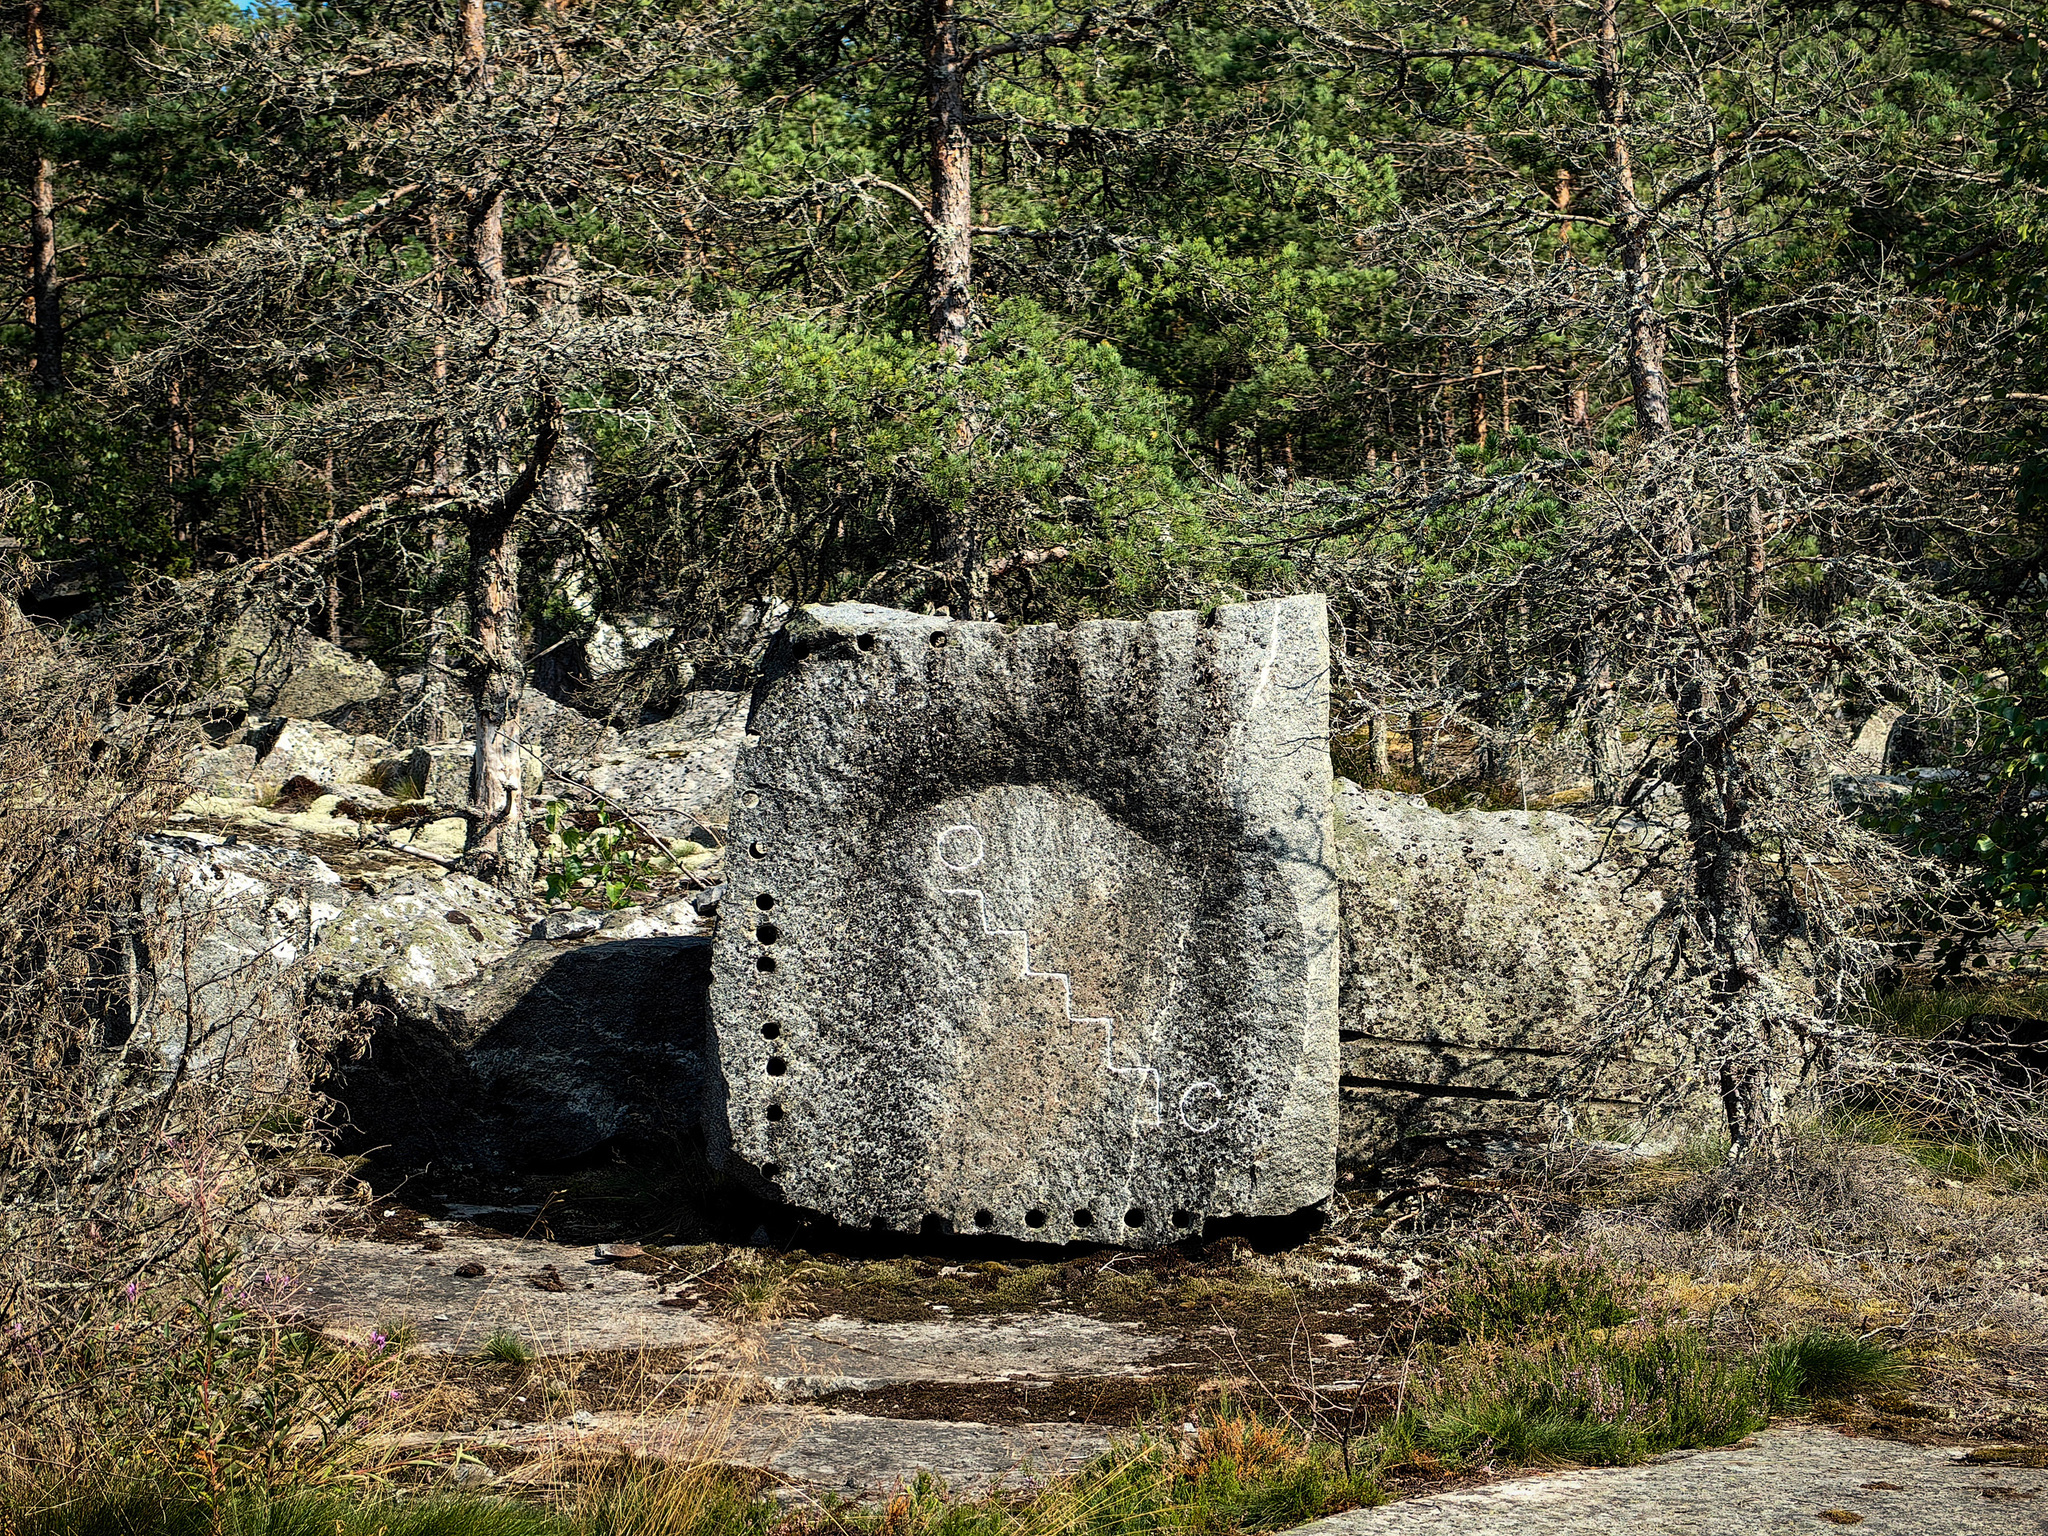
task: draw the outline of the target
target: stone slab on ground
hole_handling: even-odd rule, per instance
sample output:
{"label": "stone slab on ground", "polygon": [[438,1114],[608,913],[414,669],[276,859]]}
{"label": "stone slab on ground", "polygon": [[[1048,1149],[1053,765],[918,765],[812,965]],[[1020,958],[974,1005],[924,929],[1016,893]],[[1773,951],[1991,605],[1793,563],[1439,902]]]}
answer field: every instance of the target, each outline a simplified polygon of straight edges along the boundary
{"label": "stone slab on ground", "polygon": [[1794,1427],[1759,1433],[1735,1448],[1673,1454],[1641,1467],[1558,1471],[1341,1514],[1300,1527],[1297,1536],[1605,1536],[1622,1531],[1664,1536],[1799,1536],[1851,1527],[1862,1536],[2037,1536],[2048,1529],[2048,1470],[1962,1464],[1956,1450],[1850,1437],[1826,1428]]}
{"label": "stone slab on ground", "polygon": [[1110,1432],[1099,1427],[1058,1423],[988,1424],[927,1420],[895,1420],[809,1407],[772,1404],[736,1407],[715,1404],[651,1414],[585,1413],[576,1421],[457,1436],[406,1436],[404,1444],[422,1450],[454,1447],[522,1450],[534,1458],[501,1479],[505,1485],[546,1482],[563,1462],[586,1462],[627,1450],[647,1458],[700,1459],[761,1469],[778,1479],[768,1490],[789,1498],[834,1496],[864,1502],[888,1496],[928,1473],[957,1496],[977,1497],[999,1486],[1017,1490],[1029,1480],[1072,1471],[1110,1445]]}
{"label": "stone slab on ground", "polygon": [[853,1226],[1156,1245],[1191,1236],[1209,1216],[1286,1214],[1327,1197],[1335,1175],[1337,922],[1327,752],[1328,640],[1322,599],[1298,598],[1072,627],[1005,628],[850,604],[803,609],[771,654],[738,765],[711,1005],[721,1050],[731,1151],[765,1191]]}
{"label": "stone slab on ground", "polygon": [[1111,1322],[1061,1311],[1017,1316],[975,1317],[928,1323],[882,1323],[837,1316],[775,1325],[762,1341],[758,1371],[776,1396],[800,1398],[913,1383],[978,1384],[1144,1375],[1170,1367],[1174,1340],[1150,1334],[1136,1324]]}
{"label": "stone slab on ground", "polygon": [[[457,1223],[428,1222],[420,1228],[418,1244],[404,1244],[305,1231],[302,1223],[250,1245],[253,1259],[290,1274],[300,1287],[293,1309],[335,1334],[360,1340],[403,1324],[413,1331],[417,1348],[440,1354],[476,1354],[495,1332],[508,1330],[541,1355],[599,1350],[717,1346],[727,1341],[731,1331],[695,1308],[662,1307],[663,1290],[646,1275],[593,1261],[591,1249],[505,1237],[465,1235]],[[482,1274],[460,1274],[465,1267],[478,1267]]]}

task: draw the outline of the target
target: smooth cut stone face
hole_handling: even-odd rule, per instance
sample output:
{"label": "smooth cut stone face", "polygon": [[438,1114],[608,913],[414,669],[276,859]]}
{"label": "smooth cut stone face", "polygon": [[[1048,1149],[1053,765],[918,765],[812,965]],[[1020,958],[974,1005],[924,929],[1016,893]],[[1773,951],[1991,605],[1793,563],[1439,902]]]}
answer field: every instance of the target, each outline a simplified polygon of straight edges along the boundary
{"label": "smooth cut stone face", "polygon": [[738,762],[711,996],[726,1099],[708,1118],[716,1152],[764,1191],[852,1226],[1151,1245],[1193,1235],[1210,1216],[1287,1214],[1329,1196],[1335,1168],[1337,925],[1327,732],[1327,632],[1321,599],[1294,599],[1019,632],[853,604],[804,609],[770,658]]}

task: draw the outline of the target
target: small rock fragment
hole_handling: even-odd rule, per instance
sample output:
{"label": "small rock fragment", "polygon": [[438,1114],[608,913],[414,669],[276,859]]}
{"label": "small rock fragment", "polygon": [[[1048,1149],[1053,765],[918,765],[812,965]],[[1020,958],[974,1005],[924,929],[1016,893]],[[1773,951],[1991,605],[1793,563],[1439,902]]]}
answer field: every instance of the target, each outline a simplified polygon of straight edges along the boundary
{"label": "small rock fragment", "polygon": [[532,933],[535,938],[548,941],[558,941],[580,937],[598,930],[602,925],[602,918],[596,913],[581,909],[564,912],[551,912],[533,926]]}

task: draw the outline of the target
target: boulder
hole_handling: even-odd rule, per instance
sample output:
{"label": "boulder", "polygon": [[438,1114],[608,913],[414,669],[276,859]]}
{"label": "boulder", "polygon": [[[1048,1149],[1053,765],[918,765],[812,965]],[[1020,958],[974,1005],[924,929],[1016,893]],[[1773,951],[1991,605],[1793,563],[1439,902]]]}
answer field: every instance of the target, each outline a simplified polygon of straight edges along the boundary
{"label": "boulder", "polygon": [[195,793],[221,799],[254,800],[259,795],[256,748],[244,742],[229,746],[200,748],[194,753],[187,779]]}
{"label": "boulder", "polygon": [[602,678],[628,669],[647,651],[669,640],[675,632],[675,625],[665,623],[650,624],[623,617],[616,623],[600,617],[595,623],[591,635],[581,643],[585,674],[592,679]]}
{"label": "boulder", "polygon": [[510,954],[525,938],[526,925],[505,893],[462,873],[421,870],[375,879],[328,923],[314,952],[315,986],[331,997],[385,1011],[416,1013],[429,1010],[440,993],[478,980],[485,967]]}
{"label": "boulder", "polygon": [[1836,774],[1855,776],[1879,776],[1889,774],[1893,766],[1893,742],[1907,716],[1905,707],[1895,704],[1883,704],[1862,723],[1849,750],[1836,766]]}
{"label": "boulder", "polygon": [[255,779],[278,785],[296,777],[339,786],[358,784],[371,776],[379,759],[390,751],[390,744],[380,736],[351,736],[330,725],[314,720],[282,719],[264,731],[251,731],[249,742],[262,754],[256,764]]}
{"label": "boulder", "polygon": [[442,692],[439,710],[433,708],[424,688],[430,673],[419,669],[401,674],[394,681],[394,693],[386,703],[386,717],[378,729],[396,744],[406,746],[459,740],[470,734],[468,700],[459,683],[454,681]]}
{"label": "boulder", "polygon": [[672,718],[623,734],[602,754],[564,766],[562,777],[595,790],[629,810],[635,818],[663,837],[709,843],[717,841],[707,830],[725,827],[729,816],[735,763],[746,728],[748,701],[744,694],[700,691],[687,697],[682,708]]}
{"label": "boulder", "polygon": [[338,873],[317,856],[209,833],[168,832],[145,838],[140,852],[152,879],[145,886],[141,930],[155,984],[153,997],[137,1021],[133,1043],[155,1054],[165,1069],[212,1076],[224,1084],[258,1084],[283,1076],[299,1053],[300,980],[292,968],[314,949],[348,903]]}
{"label": "boulder", "polygon": [[[468,741],[415,747],[381,758],[372,768],[378,784],[389,793],[412,794],[428,804],[451,807],[468,805],[475,743]],[[546,769],[537,754],[522,746],[523,778],[529,795],[539,792]]]}
{"label": "boulder", "polygon": [[1408,1136],[1476,1126],[1534,1132],[1557,1129],[1559,1108],[1574,1105],[1579,1132],[1631,1139],[1655,1117],[1659,1088],[1676,1059],[1653,1046],[1608,1050],[1598,1044],[1662,902],[1626,842],[1560,813],[1434,811],[1418,796],[1368,790],[1339,779],[1336,797],[1336,852],[1343,930],[1340,1055],[1346,1164],[1366,1163]]}
{"label": "boulder", "polygon": [[528,942],[466,984],[388,1007],[365,1053],[344,1066],[333,1089],[350,1114],[353,1146],[381,1148],[384,1158],[406,1168],[495,1173],[574,1162],[620,1139],[669,1146],[696,1131],[704,1087],[709,941],[698,937],[598,938],[575,944]]}
{"label": "boulder", "polygon": [[703,923],[686,898],[608,913],[578,912],[575,942],[534,942],[532,916],[494,886],[407,860],[350,858],[354,840],[281,824],[256,829],[253,836],[299,836],[331,850],[346,876],[320,856],[231,834],[182,831],[149,838],[143,851],[156,880],[143,919],[156,1000],[134,1037],[170,1068],[201,1072],[230,1089],[274,1079],[305,1049],[325,1051],[344,1017],[368,1029],[363,1051],[331,1063],[329,1088],[348,1116],[348,1145],[407,1167],[467,1168],[496,1174],[576,1160],[621,1136],[670,1145],[699,1131],[710,954]]}
{"label": "boulder", "polygon": [[615,730],[569,706],[563,704],[536,688],[528,687],[521,697],[522,744],[550,769],[596,756],[616,749],[620,736]]}
{"label": "boulder", "polygon": [[295,626],[267,624],[253,615],[232,628],[214,651],[213,670],[215,685],[253,713],[300,719],[319,719],[382,700],[394,690],[391,679],[374,663],[351,656],[348,652]]}
{"label": "boulder", "polygon": [[[659,617],[650,615],[639,617],[596,618],[586,634],[555,642],[534,658],[531,670],[532,683],[544,694],[565,701],[586,697],[595,685],[600,692],[607,681],[616,682],[674,638],[678,626]],[[678,663],[682,682],[686,687],[693,670],[686,661]]]}
{"label": "boulder", "polygon": [[1938,784],[1963,782],[1968,776],[1961,770],[1949,768],[1920,768],[1894,774],[1845,774],[1834,777],[1830,786],[1838,808],[1848,814],[1897,812],[1915,795]]}
{"label": "boulder", "polygon": [[1037,1242],[1173,1243],[1217,1216],[1285,1214],[1324,1200],[1332,1188],[1336,1139],[1337,893],[1331,870],[1326,627],[1319,597],[1020,631],[849,604],[803,609],[770,656],[738,767],[712,994],[725,1103],[707,1122],[726,1167],[761,1189],[850,1225],[914,1232],[934,1226]]}

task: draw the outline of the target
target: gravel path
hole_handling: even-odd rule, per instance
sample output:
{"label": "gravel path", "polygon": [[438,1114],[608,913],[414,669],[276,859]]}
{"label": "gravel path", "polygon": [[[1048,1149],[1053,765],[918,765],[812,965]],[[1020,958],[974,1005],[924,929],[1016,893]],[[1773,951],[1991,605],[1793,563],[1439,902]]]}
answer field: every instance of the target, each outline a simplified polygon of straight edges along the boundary
{"label": "gravel path", "polygon": [[1771,1536],[1853,1529],[1861,1536],[2040,1536],[2048,1531],[2048,1469],[1961,1463],[1959,1451],[1848,1437],[1833,1430],[1801,1427],[1762,1432],[1735,1448],[1675,1454],[1640,1467],[1557,1472],[1342,1514],[1304,1526],[1290,1536],[1678,1536]]}

